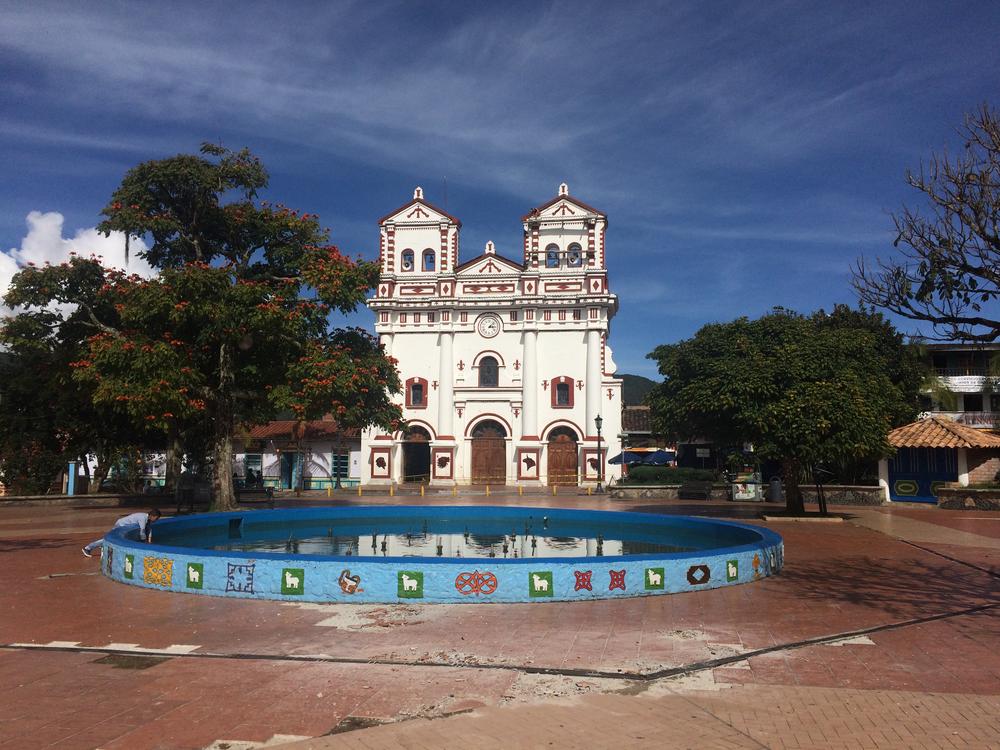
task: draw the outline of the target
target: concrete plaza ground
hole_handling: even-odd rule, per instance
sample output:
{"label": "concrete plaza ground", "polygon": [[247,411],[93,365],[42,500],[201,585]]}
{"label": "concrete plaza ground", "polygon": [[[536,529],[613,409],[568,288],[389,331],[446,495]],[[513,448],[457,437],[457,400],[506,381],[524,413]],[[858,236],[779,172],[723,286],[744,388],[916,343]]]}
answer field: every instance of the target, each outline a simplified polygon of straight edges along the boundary
{"label": "concrete plaza ground", "polygon": [[[611,601],[501,605],[326,605],[237,600],[173,594],[119,585],[98,574],[98,561],[81,556],[81,545],[101,535],[123,511],[116,507],[0,506],[0,747],[123,750],[269,747],[288,742],[295,748],[653,748],[1000,748],[1000,514],[909,507],[832,509],[845,515],[844,522],[769,522],[786,539],[785,568],[780,576],[750,584],[694,593]],[[754,520],[762,506],[716,502],[630,501],[572,496],[494,497],[489,502],[683,513]],[[393,498],[404,503],[483,503],[486,497]]]}

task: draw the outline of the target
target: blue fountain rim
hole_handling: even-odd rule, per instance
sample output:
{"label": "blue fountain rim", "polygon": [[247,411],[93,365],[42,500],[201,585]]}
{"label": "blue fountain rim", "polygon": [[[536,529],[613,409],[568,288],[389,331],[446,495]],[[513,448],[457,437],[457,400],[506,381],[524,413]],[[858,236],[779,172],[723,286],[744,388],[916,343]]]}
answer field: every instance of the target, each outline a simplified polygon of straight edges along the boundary
{"label": "blue fountain rim", "polygon": [[[569,518],[580,521],[601,521],[611,517],[663,526],[722,526],[736,528],[758,535],[759,539],[744,544],[711,548],[700,552],[715,555],[733,555],[783,543],[782,537],[769,529],[755,525],[720,519],[681,515],[670,515],[632,511],[575,509],[512,505],[494,506],[434,505],[353,505],[218,512],[162,518],[151,525],[154,541],[148,544],[139,540],[136,529],[120,528],[110,530],[104,538],[124,547],[150,551],[155,550],[170,554],[240,559],[285,560],[346,563],[371,562],[413,564],[415,558],[408,556],[392,556],[369,558],[359,556],[299,554],[290,557],[287,553],[258,551],[247,552],[163,545],[155,543],[156,529],[166,525],[199,527],[210,521],[240,518],[278,520],[307,518],[313,516],[324,518],[346,518],[370,515],[392,517],[411,514],[432,518],[457,515],[472,519],[506,517],[523,519],[526,513],[536,512],[541,520],[543,516]],[[574,556],[554,558],[490,558],[490,565],[515,566],[538,565],[539,560],[549,560],[563,564],[579,564],[594,560],[590,556]],[[693,552],[655,553],[602,556],[602,560],[608,562],[663,560],[684,560],[692,557]],[[470,560],[462,557],[420,557],[420,565],[446,565]]]}

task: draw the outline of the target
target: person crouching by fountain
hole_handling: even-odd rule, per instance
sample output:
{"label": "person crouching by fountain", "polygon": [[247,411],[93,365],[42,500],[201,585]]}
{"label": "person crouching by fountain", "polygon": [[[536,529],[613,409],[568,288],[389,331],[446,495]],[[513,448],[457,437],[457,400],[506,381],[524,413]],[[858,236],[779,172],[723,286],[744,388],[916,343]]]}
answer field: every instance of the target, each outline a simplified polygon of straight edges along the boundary
{"label": "person crouching by fountain", "polygon": [[[112,529],[127,527],[138,527],[140,539],[148,543],[152,543],[152,532],[151,525],[162,516],[161,512],[154,507],[148,513],[140,512],[129,514],[118,519]],[[81,549],[84,556],[91,557],[94,550],[103,545],[103,538],[95,540]]]}

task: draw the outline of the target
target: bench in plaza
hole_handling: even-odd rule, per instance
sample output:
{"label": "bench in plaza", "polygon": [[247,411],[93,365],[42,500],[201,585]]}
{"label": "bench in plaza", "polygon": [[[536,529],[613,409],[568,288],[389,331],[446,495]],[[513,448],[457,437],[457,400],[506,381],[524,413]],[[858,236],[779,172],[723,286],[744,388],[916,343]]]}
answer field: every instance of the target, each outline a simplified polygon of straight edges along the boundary
{"label": "bench in plaza", "polygon": [[260,486],[256,487],[236,487],[235,491],[237,504],[244,505],[264,504],[270,508],[274,508],[274,487],[267,487]]}
{"label": "bench in plaza", "polygon": [[680,499],[694,499],[707,500],[711,498],[713,482],[709,481],[689,481],[681,484],[677,491],[677,497]]}

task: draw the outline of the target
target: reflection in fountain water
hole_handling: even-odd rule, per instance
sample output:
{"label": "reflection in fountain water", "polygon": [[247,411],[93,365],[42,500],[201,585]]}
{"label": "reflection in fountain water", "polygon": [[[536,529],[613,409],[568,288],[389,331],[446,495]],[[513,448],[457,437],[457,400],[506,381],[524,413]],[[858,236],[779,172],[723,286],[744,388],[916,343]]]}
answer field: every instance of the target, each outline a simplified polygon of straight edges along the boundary
{"label": "reflection in fountain water", "polygon": [[320,536],[289,537],[282,540],[259,538],[249,534],[238,540],[219,540],[210,547],[217,550],[237,550],[247,552],[283,552],[294,554],[334,556],[381,557],[392,556],[423,557],[469,557],[476,558],[565,557],[631,555],[688,551],[693,547],[648,541],[605,539],[602,534],[595,537],[551,536],[540,535],[524,536],[464,533],[446,534],[411,533],[370,535],[370,543],[362,544],[362,537],[331,533]]}
{"label": "reflection in fountain water", "polygon": [[318,523],[312,520],[272,522],[249,515],[243,518],[237,534],[232,533],[232,525],[161,535],[164,543],[184,547],[198,547],[224,551],[267,552],[323,556],[475,558],[554,558],[635,555],[682,552],[719,546],[718,531],[686,530],[665,532],[658,527],[639,522],[617,524],[574,522],[542,516],[512,525],[510,519],[487,519],[475,525],[467,518],[424,520],[418,518],[366,517],[331,523],[326,518]]}

